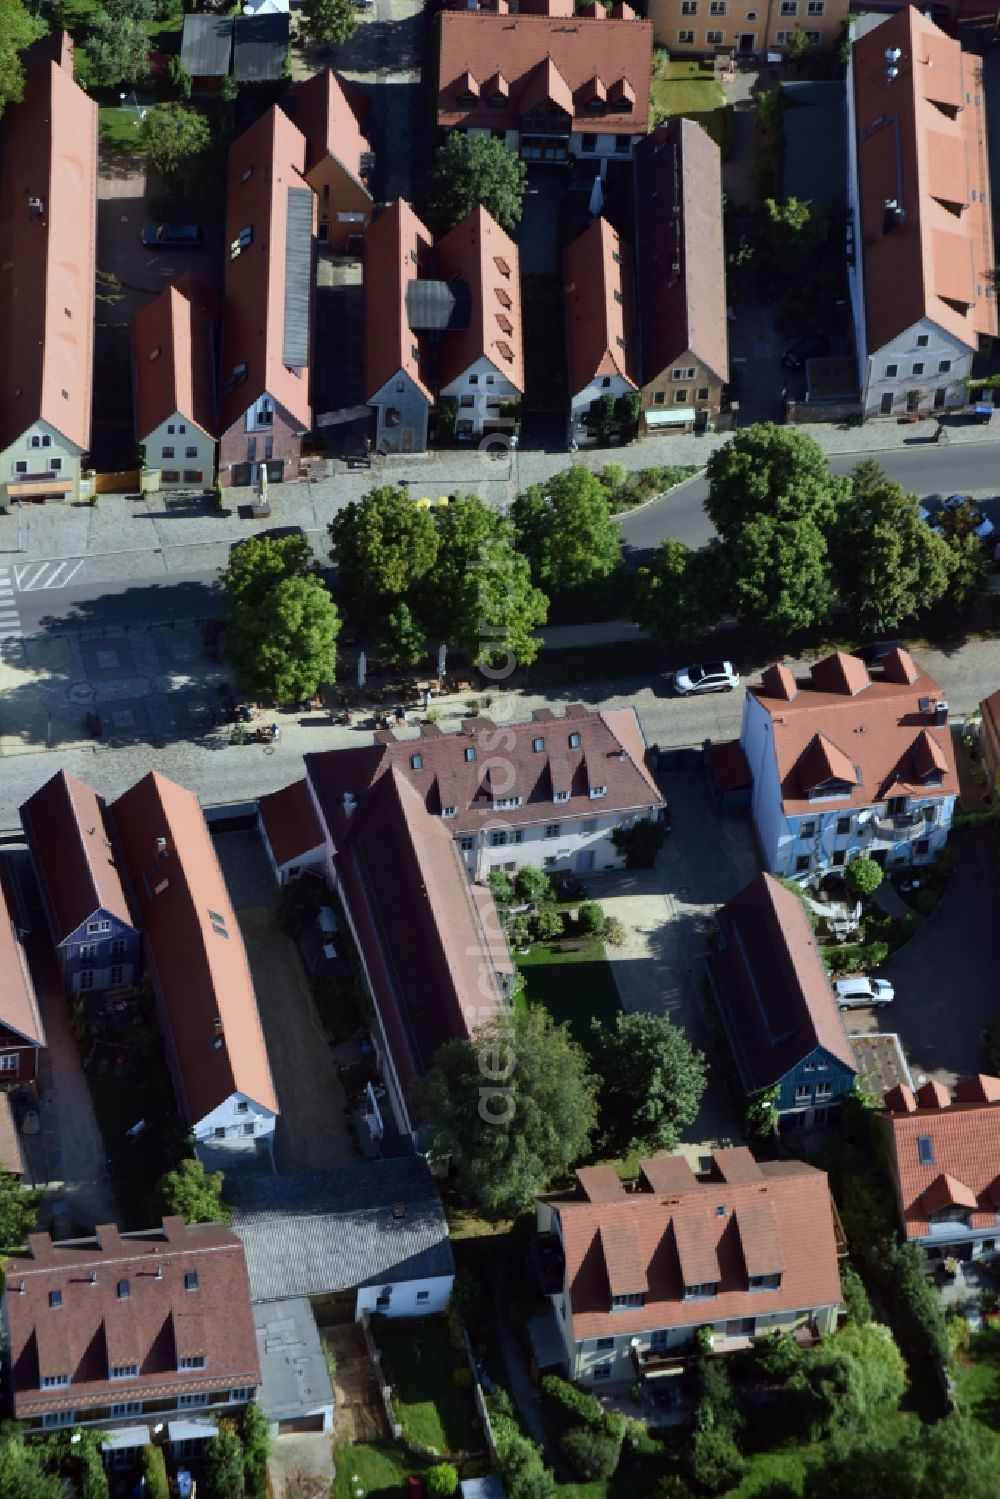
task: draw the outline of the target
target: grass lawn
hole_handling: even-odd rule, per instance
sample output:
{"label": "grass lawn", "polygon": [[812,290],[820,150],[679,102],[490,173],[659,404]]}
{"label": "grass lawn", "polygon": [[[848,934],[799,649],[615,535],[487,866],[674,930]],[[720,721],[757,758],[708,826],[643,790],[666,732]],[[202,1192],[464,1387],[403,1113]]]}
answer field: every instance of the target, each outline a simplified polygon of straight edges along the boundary
{"label": "grass lawn", "polygon": [[331,1499],[354,1499],[360,1489],[353,1479],[359,1480],[361,1493],[368,1499],[400,1499],[407,1476],[418,1471],[405,1453],[386,1442],[376,1444],[339,1447],[334,1452],[336,1474],[331,1493]]}
{"label": "grass lawn", "polygon": [[458,1387],[452,1381],[453,1370],[467,1367],[464,1355],[452,1347],[445,1317],[421,1319],[399,1318],[381,1321],[371,1329],[383,1356],[386,1375],[393,1387],[401,1425],[411,1440],[442,1453],[479,1451],[484,1444],[470,1389]]}
{"label": "grass lawn", "polygon": [[650,90],[652,103],[657,110],[667,116],[681,115],[697,121],[713,137],[725,156],[730,141],[732,112],[713,70],[702,69],[697,61],[671,61],[664,63],[654,61],[654,75]]}
{"label": "grass lawn", "polygon": [[101,142],[120,150],[139,153],[141,149],[137,112],[133,107],[124,108],[117,106],[102,105],[99,109],[99,132]]}
{"label": "grass lawn", "polygon": [[591,1018],[611,1024],[621,1007],[610,965],[604,955],[603,942],[594,938],[587,946],[577,951],[559,952],[557,942],[535,942],[529,952],[516,957],[517,967],[523,976],[525,1000],[546,1007],[557,1023],[569,1022],[573,1038],[585,1047],[589,1044]]}
{"label": "grass lawn", "polygon": [[1000,1429],[1000,1328],[988,1326],[980,1333],[973,1336],[966,1351],[959,1355],[957,1382],[957,1399],[961,1412],[996,1430]]}

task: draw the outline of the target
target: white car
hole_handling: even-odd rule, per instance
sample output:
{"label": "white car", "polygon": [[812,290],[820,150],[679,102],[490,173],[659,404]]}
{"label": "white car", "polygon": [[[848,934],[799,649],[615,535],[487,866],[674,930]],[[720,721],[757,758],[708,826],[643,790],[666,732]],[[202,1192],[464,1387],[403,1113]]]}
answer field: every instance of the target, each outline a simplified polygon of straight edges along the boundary
{"label": "white car", "polygon": [[702,663],[677,670],[673,675],[672,681],[674,690],[680,695],[689,695],[712,692],[731,691],[739,685],[740,678],[729,661]]}
{"label": "white car", "polygon": [[880,1007],[891,1003],[894,998],[894,987],[886,980],[861,976],[838,979],[834,985],[838,1004],[841,1008]]}

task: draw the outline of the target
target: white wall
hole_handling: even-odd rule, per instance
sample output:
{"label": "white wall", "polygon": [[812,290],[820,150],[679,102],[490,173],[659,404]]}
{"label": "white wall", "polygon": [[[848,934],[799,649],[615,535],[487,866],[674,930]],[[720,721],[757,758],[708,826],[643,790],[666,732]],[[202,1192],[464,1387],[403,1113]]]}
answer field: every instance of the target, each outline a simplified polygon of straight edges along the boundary
{"label": "white wall", "polygon": [[[971,373],[974,349],[943,330],[932,319],[924,318],[882,348],[870,351],[862,375],[862,395],[865,416],[879,415],[884,395],[891,395],[893,400],[892,415],[906,411],[908,394],[916,392],[919,396],[919,409],[925,410],[933,408],[936,390],[943,388],[946,392],[944,410],[962,406],[967,402],[967,391],[963,382]],[[950,362],[950,369],[944,373],[938,369],[942,361]],[[887,375],[887,368],[896,365],[896,375]],[[923,366],[922,373],[914,374],[914,365]],[[920,346],[919,338],[926,338],[926,345]]]}
{"label": "white wall", "polygon": [[[34,423],[4,450],[0,451],[0,498],[7,503],[7,482],[19,482],[51,472],[51,459],[62,466],[54,473],[57,480],[70,481],[73,487],[65,497],[70,500],[78,499],[81,467],[82,450],[65,438],[50,424],[41,420]],[[31,437],[50,439],[49,445],[45,447],[31,445]],[[15,467],[18,462],[27,462],[27,473],[18,473]]]}
{"label": "white wall", "polygon": [[[160,471],[162,488],[208,488],[215,482],[216,444],[201,428],[179,413],[174,413],[171,417],[152,430],[148,435],[140,436],[147,468]],[[165,481],[163,472],[177,471],[179,477],[175,480]],[[163,457],[164,447],[173,449],[174,457]],[[185,471],[200,474],[200,478],[184,478]],[[196,449],[192,456],[187,456],[188,447]]]}
{"label": "white wall", "polygon": [[327,848],[325,843],[305,852],[294,859],[279,865],[275,857],[268,838],[263,818],[258,810],[257,825],[259,834],[273,873],[279,885],[286,885],[303,873],[308,871],[322,878],[326,873],[327,855]]}
{"label": "white wall", "polygon": [[[485,423],[494,424],[500,420],[499,402],[519,399],[521,394],[498,365],[484,356],[469,365],[460,376],[441,388],[440,397],[452,397],[458,401],[457,422],[472,422],[474,434],[480,434]],[[516,341],[521,337],[521,328],[516,326],[509,339],[516,352]],[[462,407],[462,396],[472,399],[472,406]]]}
{"label": "white wall", "polygon": [[[555,804],[546,822],[516,825],[502,809],[489,814],[486,827],[475,834],[456,834],[465,863],[474,879],[483,881],[491,870],[511,863],[517,866],[531,865],[540,869],[586,873],[623,868],[625,861],[610,841],[611,830],[655,815],[655,808],[649,807],[622,812],[601,813],[601,799],[594,799],[592,813],[565,818]],[[506,843],[493,847],[492,837],[506,835]],[[475,839],[475,848],[462,847],[462,839]],[[546,836],[549,826],[559,826],[558,836]]]}
{"label": "white wall", "polygon": [[575,420],[584,416],[589,412],[592,402],[606,395],[611,395],[617,399],[635,390],[634,386],[620,375],[614,375],[609,377],[595,377],[582,390],[571,394],[571,417]]}
{"label": "white wall", "polygon": [[[275,1117],[269,1110],[249,1099],[246,1095],[236,1092],[192,1126],[196,1152],[201,1157],[203,1147],[212,1158],[222,1151],[236,1153],[245,1152],[256,1153],[259,1148],[257,1141],[264,1140],[269,1154],[273,1148]],[[215,1135],[218,1129],[226,1130],[224,1136]],[[246,1128],[252,1125],[252,1132]]]}
{"label": "white wall", "polygon": [[764,865],[770,873],[778,873],[779,842],[786,829],[780,785],[774,751],[770,716],[749,691],[745,698],[740,741],[746,757],[752,779],[751,810]]}
{"label": "white wall", "polygon": [[[378,1306],[378,1298],[384,1286],[359,1287],[356,1305],[356,1321],[360,1320],[364,1312],[379,1312],[389,1317],[408,1317],[428,1315],[445,1311],[450,1299],[454,1275],[391,1283],[391,1296],[388,1306]],[[425,1300],[417,1300],[421,1293],[428,1293]]]}
{"label": "white wall", "polygon": [[[624,160],[630,159],[636,142],[641,136],[628,136],[628,151],[617,149],[617,142],[622,139],[620,135],[600,132],[596,127],[599,122],[595,121],[595,130],[591,132],[574,132],[569,137],[569,151],[584,160],[605,158],[617,156]],[[593,151],[583,151],[583,134],[595,134],[595,145]]]}

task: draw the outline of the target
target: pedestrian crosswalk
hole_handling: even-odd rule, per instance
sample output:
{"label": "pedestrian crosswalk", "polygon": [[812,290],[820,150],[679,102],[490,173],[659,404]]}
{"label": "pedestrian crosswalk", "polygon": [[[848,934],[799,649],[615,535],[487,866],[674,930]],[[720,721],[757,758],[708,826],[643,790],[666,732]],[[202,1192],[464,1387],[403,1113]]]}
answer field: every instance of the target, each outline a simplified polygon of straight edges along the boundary
{"label": "pedestrian crosswalk", "polygon": [[9,567],[0,567],[0,638],[19,637],[23,634],[20,618],[14,594],[14,588]]}
{"label": "pedestrian crosswalk", "polygon": [[13,567],[14,579],[18,591],[24,592],[66,587],[83,566],[83,558],[72,558],[63,560],[28,563]]}

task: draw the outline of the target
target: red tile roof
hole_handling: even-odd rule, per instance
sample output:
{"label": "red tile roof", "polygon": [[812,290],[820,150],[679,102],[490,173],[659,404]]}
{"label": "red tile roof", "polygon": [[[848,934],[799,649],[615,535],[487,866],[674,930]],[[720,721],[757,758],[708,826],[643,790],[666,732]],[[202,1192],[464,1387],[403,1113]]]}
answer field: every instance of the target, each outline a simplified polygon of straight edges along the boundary
{"label": "red tile roof", "polygon": [[200,1121],[235,1092],[276,1115],[278,1107],[243,939],[197,796],[153,770],[111,804],[111,813],[130,879],[131,891],[141,916],[147,965],[155,975],[179,1075],[181,1109],[190,1124]]}
{"label": "red tile roof", "polygon": [[795,682],[795,696],[775,695],[777,680],[772,667],[749,691],[770,717],[785,814],[798,815],[814,807],[807,794],[822,774],[824,760],[832,779],[841,779],[851,787],[850,795],[837,799],[841,807],[874,805],[894,794],[910,793],[925,798],[956,796],[958,784],[950,727],[936,722],[935,705],[942,697],[939,685],[907,656],[905,662],[870,676],[859,659],[839,654],[814,664],[808,677]]}
{"label": "red tile roof", "polygon": [[135,425],[137,441],[143,442],[154,429],[178,414],[213,438],[217,436],[214,379],[214,356],[211,327],[204,307],[192,299],[193,285],[190,273],[186,273],[136,314],[132,326],[135,393]]}
{"label": "red tile roof", "polygon": [[625,1192],[623,1183],[614,1167],[610,1165],[598,1165],[578,1169],[576,1173],[579,1185],[586,1199],[591,1202],[613,1201],[623,1196]]}
{"label": "red tile roof", "polygon": [[[46,1045],[45,1034],[23,943],[15,927],[5,887],[0,882],[0,1026],[26,1041],[41,1046]],[[0,1152],[0,1168],[13,1169],[7,1166]]]}
{"label": "red tile roof", "polygon": [[636,216],[636,268],[642,352],[642,382],[647,385],[686,353],[702,363],[721,384],[728,379],[728,333],[726,312],[720,148],[697,123],[678,117],[658,127],[638,145],[635,152]]}
{"label": "red tile roof", "polygon": [[[925,317],[974,350],[981,334],[997,335],[997,313],[992,291],[994,257],[987,160],[985,96],[981,58],[967,53],[914,7],[903,8],[857,42],[853,51],[861,222],[858,235],[863,259],[868,351],[877,351]],[[897,77],[889,78],[885,53],[898,47]],[[885,205],[896,201],[905,217],[893,221]]]}
{"label": "red tile roof", "polygon": [[634,285],[631,248],[602,216],[563,251],[563,269],[569,385],[571,397],[586,388],[595,378],[618,375],[635,390],[640,382],[635,324]]}
{"label": "red tile roof", "polygon": [[[445,128],[521,129],[521,115],[532,106],[551,101],[572,116],[572,130],[644,136],[648,127],[648,106],[652,49],[652,23],[645,20],[470,13],[466,11],[445,11],[441,17],[438,111],[438,124]],[[634,104],[630,111],[607,110],[594,112],[586,108],[585,89],[599,79],[608,92],[623,78],[629,84]],[[502,106],[491,105],[485,84],[500,69],[510,91],[494,90],[494,97],[505,98]],[[471,104],[462,102],[467,72],[479,86]]]}
{"label": "red tile roof", "polygon": [[484,207],[479,205],[437,243],[437,275],[447,283],[456,278],[468,284],[471,295],[471,316],[467,327],[440,335],[437,385],[443,388],[485,357],[522,394],[524,382],[519,253],[517,245],[500,227]]}
{"label": "red tile roof", "polygon": [[60,771],[31,796],[19,811],[57,944],[66,940],[101,909],[128,926],[135,927],[123,884],[121,869],[111,839],[111,828],[104,799],[70,772]]}
{"label": "red tile roof", "polygon": [[[260,1375],[244,1252],[236,1234],[218,1224],[185,1225],[181,1218],[167,1218],[161,1228],[125,1234],[108,1225],[97,1228],[95,1238],[54,1243],[45,1232],[29,1236],[30,1249],[7,1258],[4,1304],[10,1339],[11,1385],[15,1417],[27,1421],[55,1411],[89,1412],[116,1400],[175,1400],[181,1395],[259,1385]],[[110,1380],[110,1366],[139,1364],[138,1376]],[[179,1357],[204,1355],[205,1368],[178,1371]],[[67,1386],[41,1389],[42,1376],[70,1376]],[[187,1290],[184,1277],[195,1275],[196,1287]],[[53,1293],[59,1293],[60,1305],[51,1305]]]}
{"label": "red tile roof", "polygon": [[[768,1313],[815,1310],[841,1303],[839,1276],[830,1193],[825,1174],[804,1163],[786,1162],[776,1171],[764,1162],[759,1175],[741,1181],[700,1181],[665,1192],[637,1189],[620,1199],[596,1201],[548,1199],[561,1227],[574,1340],[691,1324],[692,1317],[716,1322]],[[716,1280],[718,1294],[693,1304],[684,1298],[684,1285],[697,1285]],[[781,1274],[779,1289],[765,1293],[749,1291],[748,1276]],[[645,1289],[644,1306],[612,1309],[611,1296]]]}
{"label": "red tile roof", "polygon": [[[905,1235],[909,1240],[929,1236],[932,1214],[955,1206],[968,1209],[968,1226],[974,1230],[1000,1228],[1000,1078],[982,1076],[958,1083],[954,1102],[940,1084],[931,1092],[922,1087],[916,1096],[921,1106],[910,1112],[909,1100],[886,1097],[885,1121],[889,1136],[897,1195]],[[967,1101],[979,1093],[990,1101]]]}
{"label": "red tile roof", "polygon": [[753,782],[746,756],[738,739],[719,743],[713,743],[708,747],[707,758],[712,782],[718,792],[749,788]]}
{"label": "red tile roof", "polygon": [[[253,231],[251,243],[226,261],[221,376],[220,430],[225,433],[263,393],[267,392],[304,432],[312,426],[309,363],[291,369],[284,361],[287,249],[289,194],[297,189],[312,193],[303,177],[306,158],[305,136],[276,105],[239,136],[229,149],[227,173],[226,244],[232,246],[245,228]],[[245,377],[234,380],[234,370],[246,364]],[[303,296],[311,296],[311,283],[300,289]],[[313,200],[312,213],[314,230],[316,210]]]}
{"label": "red tile roof", "polygon": [[714,988],[744,1087],[751,1092],[773,1086],[820,1046],[854,1073],[856,1065],[851,1047],[811,925],[801,900],[770,875],[763,872],[718,911],[717,919],[722,945],[710,962]]}
{"label": "red tile roof", "polygon": [[335,157],[356,180],[361,181],[361,157],[372,150],[361,125],[369,105],[368,97],[357,85],[342,78],[328,66],[320,72],[294,84],[290,94],[289,112],[295,124],[306,136],[306,177],[326,154]]}
{"label": "red tile roof", "polygon": [[434,398],[417,355],[419,344],[407,322],[406,284],[422,272],[427,275],[433,238],[405,200],[397,199],[382,215],[374,220],[365,237],[364,321],[365,375],[364,391],[368,400],[402,370],[431,403]]}
{"label": "red tile roof", "polygon": [[266,836],[276,863],[280,867],[293,862],[323,845],[325,838],[306,780],[302,779],[278,791],[260,798],[258,808]]}
{"label": "red tile roof", "polygon": [[6,448],[36,422],[42,420],[84,452],[90,446],[94,343],[98,106],[73,80],[71,50],[63,49],[63,67],[43,50],[27,79],[23,101],[5,108],[0,134],[0,449]]}

